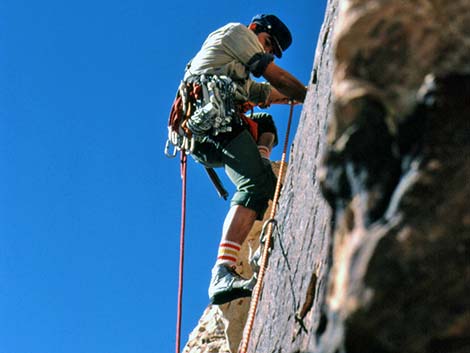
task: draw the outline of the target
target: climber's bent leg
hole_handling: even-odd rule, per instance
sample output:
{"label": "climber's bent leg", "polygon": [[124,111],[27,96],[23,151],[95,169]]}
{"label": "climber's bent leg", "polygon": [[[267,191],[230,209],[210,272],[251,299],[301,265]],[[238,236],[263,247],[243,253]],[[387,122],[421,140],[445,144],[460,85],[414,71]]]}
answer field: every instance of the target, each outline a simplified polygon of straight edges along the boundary
{"label": "climber's bent leg", "polygon": [[[237,188],[231,202],[231,207],[225,219],[219,250],[219,254],[229,254],[227,243],[234,245],[232,254],[236,256],[237,244],[241,247],[256,219],[262,219],[268,204],[274,193],[276,179],[269,164],[269,169],[263,162],[258,150],[257,144],[247,131],[243,131],[224,147],[224,163],[227,174]],[[234,271],[235,262],[223,263],[219,259],[212,271],[212,277],[209,289],[209,296],[212,303],[221,304],[242,297],[250,295],[255,283],[254,279],[250,280],[244,279]],[[235,256],[231,260],[235,261]]]}

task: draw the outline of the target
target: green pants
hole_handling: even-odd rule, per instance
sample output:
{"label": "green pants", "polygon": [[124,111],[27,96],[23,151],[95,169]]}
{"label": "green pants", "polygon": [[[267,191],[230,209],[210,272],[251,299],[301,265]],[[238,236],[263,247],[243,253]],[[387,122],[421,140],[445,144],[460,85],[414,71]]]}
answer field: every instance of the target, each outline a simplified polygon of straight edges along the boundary
{"label": "green pants", "polygon": [[[277,180],[271,168],[269,161],[263,161],[259,153],[256,142],[250,133],[245,128],[238,132],[233,134],[227,134],[227,139],[218,139],[218,141],[214,141],[209,137],[202,142],[196,143],[194,151],[192,155],[195,160],[207,167],[224,167],[226,173],[237,189],[231,201],[231,205],[242,205],[257,212],[257,218],[262,219],[268,205],[268,201],[273,197]],[[266,114],[269,118],[272,122],[272,118]],[[263,132],[267,132],[268,130],[263,129]],[[277,133],[274,130],[269,132]]]}

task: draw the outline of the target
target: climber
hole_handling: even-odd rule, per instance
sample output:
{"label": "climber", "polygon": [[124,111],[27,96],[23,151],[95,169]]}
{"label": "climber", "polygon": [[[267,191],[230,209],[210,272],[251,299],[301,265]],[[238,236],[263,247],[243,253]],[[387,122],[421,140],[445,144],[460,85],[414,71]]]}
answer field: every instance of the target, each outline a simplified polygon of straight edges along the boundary
{"label": "climber", "polygon": [[[216,263],[212,270],[212,276],[208,292],[211,303],[222,304],[240,297],[250,296],[256,280],[242,278],[235,270],[241,246],[256,219],[262,219],[269,200],[273,197],[276,181],[269,159],[272,148],[277,144],[277,132],[272,116],[266,113],[253,113],[250,118],[239,113],[238,118],[232,118],[228,126],[216,133],[208,133],[201,138],[201,131],[190,153],[196,161],[209,168],[224,167],[226,173],[237,189],[231,201],[231,206],[224,222]],[[284,23],[277,17],[271,14],[262,14],[254,17],[248,26],[238,23],[230,23],[218,29],[209,35],[199,51],[186,67],[183,83],[200,83],[204,80],[220,83],[228,76],[235,85],[236,91],[231,93],[238,109],[248,102],[263,108],[292,101],[303,103],[306,93],[306,87],[292,75],[274,63],[274,55],[279,58],[292,42],[291,33]],[[259,83],[250,78],[250,74],[258,78],[262,76],[269,82]],[[189,127],[196,130],[199,125],[195,122],[190,120]]]}

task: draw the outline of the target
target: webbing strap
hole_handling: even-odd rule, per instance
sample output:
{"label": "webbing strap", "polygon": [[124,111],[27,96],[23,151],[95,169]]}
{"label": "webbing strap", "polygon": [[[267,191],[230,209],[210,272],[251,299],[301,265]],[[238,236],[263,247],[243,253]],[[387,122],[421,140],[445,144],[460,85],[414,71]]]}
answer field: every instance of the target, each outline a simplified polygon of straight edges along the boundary
{"label": "webbing strap", "polygon": [[182,190],[182,202],[180,238],[180,248],[179,271],[178,294],[176,333],[176,353],[180,353],[181,329],[182,316],[183,282],[184,256],[184,250],[186,210],[186,186],[187,156],[184,149],[180,151],[181,153],[181,168]]}
{"label": "webbing strap", "polygon": [[239,350],[238,353],[246,353],[253,328],[254,320],[260,296],[264,278],[269,252],[271,245],[272,235],[274,228],[274,222],[273,221],[276,213],[278,200],[279,200],[285,168],[285,163],[287,151],[294,106],[294,102],[290,102],[290,110],[281,161],[279,173],[273,200],[269,218],[267,222],[269,222],[265,238],[265,243],[261,259],[260,268],[258,275],[258,279],[253,291],[248,316]]}

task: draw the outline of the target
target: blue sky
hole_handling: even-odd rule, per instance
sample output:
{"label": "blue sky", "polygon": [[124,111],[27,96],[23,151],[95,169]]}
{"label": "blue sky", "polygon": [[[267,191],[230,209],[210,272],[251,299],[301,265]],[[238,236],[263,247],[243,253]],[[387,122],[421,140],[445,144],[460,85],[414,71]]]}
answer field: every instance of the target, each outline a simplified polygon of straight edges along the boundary
{"label": "blue sky", "polygon": [[[186,63],[196,52],[208,33],[228,22],[248,23],[256,13],[275,13],[290,27],[294,38],[292,46],[277,63],[308,84],[318,35],[323,19],[326,0],[282,1],[201,1],[100,0],[64,1],[0,0],[0,353],[153,353],[174,351],[179,247],[180,197],[179,162],[163,156],[168,113]],[[207,304],[207,286],[219,239],[221,226],[229,204],[218,197],[203,169],[190,160],[188,167],[188,201],[182,343],[183,345]],[[288,106],[270,109],[275,116],[281,136],[285,130]],[[292,139],[302,107],[296,107]],[[232,187],[220,171],[227,189],[232,193]],[[273,158],[281,158],[279,146]]]}

